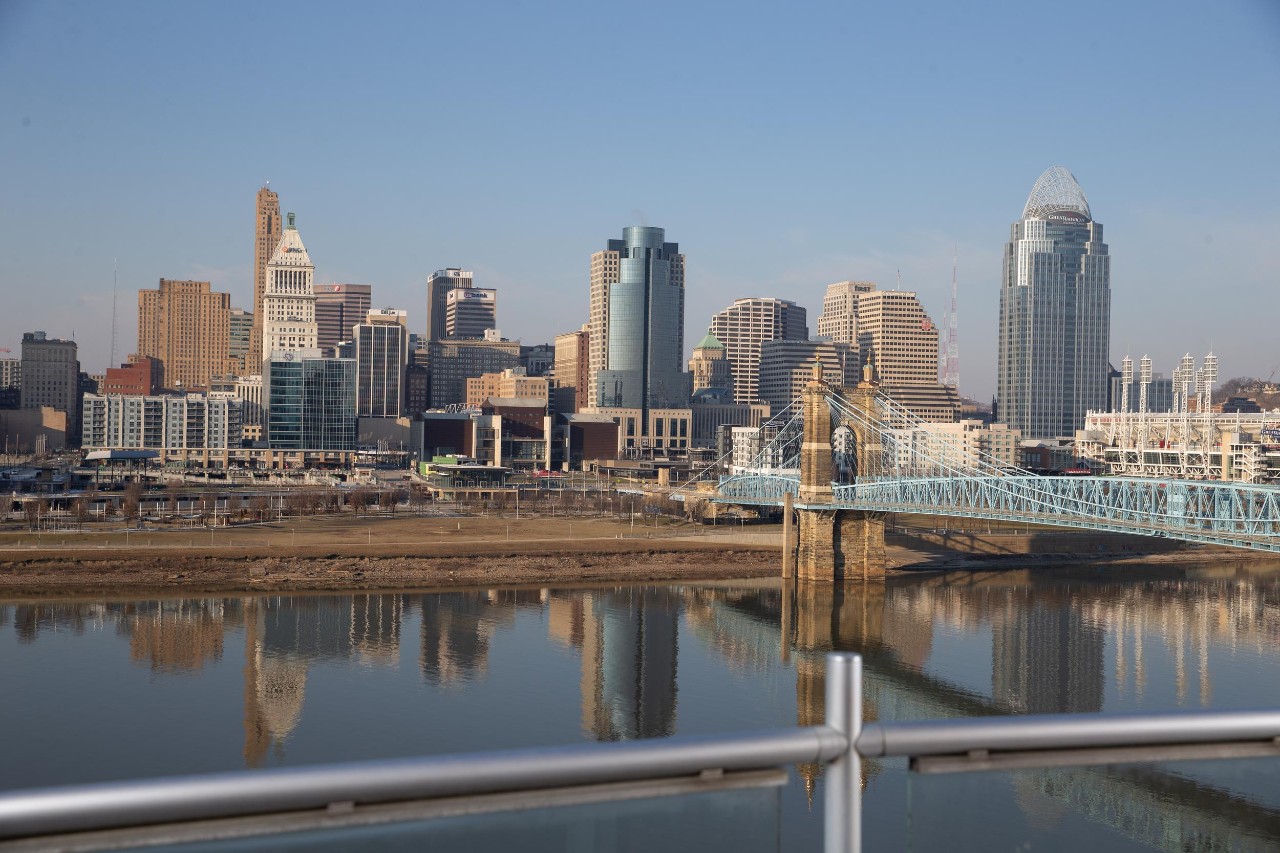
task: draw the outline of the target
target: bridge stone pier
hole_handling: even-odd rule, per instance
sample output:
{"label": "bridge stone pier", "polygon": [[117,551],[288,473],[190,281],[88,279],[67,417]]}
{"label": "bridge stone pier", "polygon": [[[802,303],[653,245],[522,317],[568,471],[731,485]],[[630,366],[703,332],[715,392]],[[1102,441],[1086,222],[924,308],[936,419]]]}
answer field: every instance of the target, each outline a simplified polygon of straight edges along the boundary
{"label": "bridge stone pier", "polygon": [[[871,415],[878,385],[871,379],[869,368],[857,388],[841,389],[822,381],[821,365],[819,361],[814,366],[814,375],[803,391],[804,431],[801,450],[801,470],[799,495],[793,506],[799,521],[798,539],[793,556],[789,506],[784,531],[784,577],[790,577],[789,569],[793,569],[795,578],[803,582],[838,583],[884,577],[886,563],[883,514],[825,506],[832,504],[832,420],[826,397],[836,391],[853,405]],[[871,474],[880,457],[879,437],[852,426],[857,474]]]}

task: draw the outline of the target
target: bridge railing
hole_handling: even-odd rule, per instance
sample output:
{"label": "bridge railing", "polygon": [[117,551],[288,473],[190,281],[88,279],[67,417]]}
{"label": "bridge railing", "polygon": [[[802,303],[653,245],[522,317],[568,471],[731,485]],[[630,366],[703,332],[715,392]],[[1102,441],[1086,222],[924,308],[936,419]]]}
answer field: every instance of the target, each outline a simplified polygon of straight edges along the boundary
{"label": "bridge railing", "polygon": [[1251,538],[1280,538],[1280,488],[1216,482],[1090,477],[1016,477],[980,478],[877,478],[834,488],[834,500],[857,507],[890,511],[922,506],[974,515],[1091,521],[1132,528],[1137,532],[1199,533]]}
{"label": "bridge railing", "polygon": [[26,791],[0,795],[0,850],[116,849],[165,844],[167,850],[233,839],[238,850],[276,849],[301,834],[308,846],[338,849],[354,830],[367,846],[371,831],[436,819],[642,798],[690,796],[701,793],[784,784],[786,766],[798,763],[824,764],[824,850],[833,853],[861,851],[862,758],[903,757],[915,773],[1003,770],[1173,760],[1280,757],[1280,711],[1150,714],[1077,714],[905,722],[864,722],[861,656],[828,654],[824,725],[717,736],[683,737],[229,773]]}

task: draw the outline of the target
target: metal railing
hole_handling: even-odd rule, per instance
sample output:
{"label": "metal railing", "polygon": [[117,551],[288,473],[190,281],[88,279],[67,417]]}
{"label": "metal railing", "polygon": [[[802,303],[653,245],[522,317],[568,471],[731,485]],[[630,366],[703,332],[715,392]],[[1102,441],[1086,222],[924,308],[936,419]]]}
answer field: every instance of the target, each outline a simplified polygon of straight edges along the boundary
{"label": "metal railing", "polygon": [[[1142,714],[1075,714],[862,724],[863,691],[861,659],[857,654],[828,654],[824,725],[728,735],[671,738],[239,772],[33,790],[0,795],[0,849],[96,849],[92,834],[128,827],[159,831],[193,825],[215,837],[227,837],[226,823],[267,815],[289,815],[293,820],[262,832],[296,832],[312,814],[317,825],[333,828],[334,814],[355,814],[387,804],[437,802],[447,798],[508,794],[502,809],[528,808],[517,798],[558,791],[566,795],[551,804],[696,793],[729,778],[802,763],[826,764],[824,848],[829,853],[861,851],[861,759],[904,756],[913,771],[925,773],[1015,769],[1169,760],[1280,757],[1280,711]],[[617,783],[682,783],[627,791]],[[104,847],[120,843],[116,835]],[[421,813],[401,819],[423,819]]]}

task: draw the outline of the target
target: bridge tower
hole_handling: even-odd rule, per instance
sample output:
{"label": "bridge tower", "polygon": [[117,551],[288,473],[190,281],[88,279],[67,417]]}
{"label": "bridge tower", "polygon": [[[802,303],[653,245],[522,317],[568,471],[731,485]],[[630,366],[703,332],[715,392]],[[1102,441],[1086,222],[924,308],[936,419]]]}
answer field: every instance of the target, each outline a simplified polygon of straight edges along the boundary
{"label": "bridge tower", "polygon": [[[801,449],[801,468],[799,494],[795,506],[799,519],[799,540],[795,556],[795,577],[802,582],[836,583],[883,578],[886,563],[883,522],[881,514],[832,507],[832,420],[827,398],[831,393],[840,393],[853,405],[873,417],[877,384],[872,377],[870,365],[865,368],[863,380],[855,389],[842,389],[823,382],[821,361],[815,362],[813,377],[803,391],[804,432]],[[858,425],[851,425],[854,435],[858,475],[871,474],[878,463],[880,440]],[[789,554],[784,556],[784,567],[791,563]]]}

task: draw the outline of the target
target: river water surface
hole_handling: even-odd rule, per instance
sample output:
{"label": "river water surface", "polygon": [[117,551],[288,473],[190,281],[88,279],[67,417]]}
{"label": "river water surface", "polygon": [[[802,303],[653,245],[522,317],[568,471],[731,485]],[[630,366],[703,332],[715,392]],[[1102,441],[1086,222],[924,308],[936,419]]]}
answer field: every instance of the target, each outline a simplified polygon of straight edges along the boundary
{"label": "river water surface", "polygon": [[[918,719],[989,714],[1280,707],[1280,579],[1227,564],[1192,568],[902,577],[869,589],[792,589],[775,582],[756,582],[351,595],[242,596],[119,600],[100,597],[0,603],[0,731],[4,744],[0,789],[199,772],[811,724],[822,721],[823,655],[831,649],[861,652],[866,663],[868,719]],[[1280,850],[1280,764],[1271,759],[1078,770],[917,777],[900,762],[867,763],[864,803],[866,849],[960,850]],[[797,767],[765,822],[779,834],[766,845],[794,851],[820,849],[822,776],[816,767]],[[715,849],[715,830],[697,830],[686,839],[693,849]]]}

